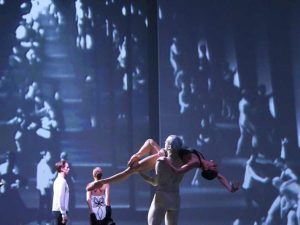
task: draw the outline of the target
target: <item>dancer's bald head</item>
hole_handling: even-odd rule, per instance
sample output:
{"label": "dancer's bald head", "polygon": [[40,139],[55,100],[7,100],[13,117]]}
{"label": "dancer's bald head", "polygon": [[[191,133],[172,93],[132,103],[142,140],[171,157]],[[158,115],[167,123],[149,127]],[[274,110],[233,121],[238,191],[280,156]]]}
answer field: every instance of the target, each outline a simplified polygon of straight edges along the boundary
{"label": "dancer's bald head", "polygon": [[169,150],[173,149],[171,150],[180,150],[182,148],[183,144],[182,140],[179,136],[175,135],[169,135],[166,140],[165,143],[165,149]]}

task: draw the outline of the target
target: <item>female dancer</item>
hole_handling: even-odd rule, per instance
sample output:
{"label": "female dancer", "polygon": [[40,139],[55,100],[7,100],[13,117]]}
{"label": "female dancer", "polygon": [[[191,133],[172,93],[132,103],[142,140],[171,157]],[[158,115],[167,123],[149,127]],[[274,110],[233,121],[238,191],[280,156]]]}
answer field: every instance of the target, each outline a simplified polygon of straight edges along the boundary
{"label": "female dancer", "polygon": [[173,165],[164,157],[161,157],[157,160],[160,160],[164,162],[172,169],[174,173],[179,174],[181,174],[185,173],[194,168],[201,168],[202,170],[202,174],[201,172],[202,177],[208,180],[212,180],[216,178],[219,180],[222,185],[224,185],[227,190],[232,193],[238,190],[240,185],[239,182],[232,183],[227,180],[226,177],[219,173],[217,168],[217,164],[212,160],[206,160],[202,154],[196,150],[194,149],[182,149],[180,150],[179,151],[179,155],[182,160],[183,160],[184,164],[179,168],[178,168]]}

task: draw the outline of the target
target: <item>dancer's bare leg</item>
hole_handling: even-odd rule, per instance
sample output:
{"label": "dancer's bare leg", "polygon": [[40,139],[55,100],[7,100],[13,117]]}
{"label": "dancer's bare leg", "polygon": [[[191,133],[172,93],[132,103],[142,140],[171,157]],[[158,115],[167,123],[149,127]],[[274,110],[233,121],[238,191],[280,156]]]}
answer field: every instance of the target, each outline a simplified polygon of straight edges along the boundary
{"label": "dancer's bare leg", "polygon": [[147,156],[132,166],[133,167],[128,167],[123,171],[107,178],[103,179],[101,179],[101,181],[103,184],[108,183],[112,183],[119,182],[126,179],[134,173],[139,172],[145,172],[149,170],[154,169],[157,158],[158,160],[159,155],[157,152],[156,154]]}
{"label": "dancer's bare leg", "polygon": [[[128,167],[123,171],[116,174],[107,178],[96,181],[91,183],[86,187],[87,191],[90,191],[96,188],[101,186],[106,183],[113,183],[121,181],[126,179],[134,173],[137,172],[144,172],[148,170],[154,169],[156,161],[160,155],[159,154],[160,147],[155,141],[151,139],[147,139],[138,152],[131,157],[128,163]],[[145,155],[147,154],[151,154],[150,155],[142,159],[140,158]]]}
{"label": "dancer's bare leg", "polygon": [[101,179],[102,184],[109,183],[119,182],[126,179],[134,173],[136,171],[131,167],[127,167],[126,169],[116,174],[104,179]]}
{"label": "dancer's bare leg", "polygon": [[176,225],[178,224],[179,212],[178,210],[168,210],[165,216],[165,225]]}
{"label": "dancer's bare leg", "polygon": [[154,196],[153,200],[152,201],[151,205],[149,209],[147,218],[148,222],[148,225],[160,225],[162,222],[166,213],[166,209],[158,205],[157,206],[156,197],[158,196]]}
{"label": "dancer's bare leg", "polygon": [[130,160],[128,162],[128,166],[132,166],[140,160],[141,160],[142,157],[148,154],[151,155],[153,155],[159,152],[161,148],[153,139],[147,139],[140,149],[139,148],[138,152],[131,156]]}

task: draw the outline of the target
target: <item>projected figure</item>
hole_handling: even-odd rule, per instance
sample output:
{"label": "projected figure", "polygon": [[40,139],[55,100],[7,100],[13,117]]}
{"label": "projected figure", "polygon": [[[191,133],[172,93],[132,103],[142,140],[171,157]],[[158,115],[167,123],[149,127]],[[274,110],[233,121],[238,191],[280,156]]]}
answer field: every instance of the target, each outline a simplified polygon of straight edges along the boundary
{"label": "projected figure", "polygon": [[259,152],[273,159],[277,157],[278,151],[270,151],[270,149],[279,149],[280,143],[279,133],[276,126],[275,127],[275,122],[274,118],[271,113],[269,105],[269,101],[273,94],[266,94],[266,87],[263,85],[259,85],[256,90],[255,107],[255,114],[253,120],[256,127],[255,140],[253,143],[253,147]]}
{"label": "projected figure", "polygon": [[[90,213],[90,225],[111,225],[115,224],[112,219],[111,216],[110,195],[110,188],[109,184],[104,184],[104,185],[91,191],[87,191],[86,194],[86,199]],[[97,168],[94,168],[92,173],[94,181],[100,180],[102,176],[103,172],[101,168],[99,167],[95,167]]]}
{"label": "projected figure", "polygon": [[273,128],[274,126],[274,120],[270,110],[269,105],[270,98],[272,98],[272,93],[268,94],[266,92],[266,86],[262,84],[257,87],[257,105],[259,112],[258,112],[260,116],[262,121],[264,121],[264,126],[268,127],[269,128]]}
{"label": "projected figure", "polygon": [[198,92],[207,92],[209,88],[208,85],[210,84],[211,86],[211,63],[209,59],[208,52],[206,44],[205,44],[200,41],[199,40],[198,47],[198,51],[199,67],[198,67],[200,74],[197,84],[200,85],[197,89]]}
{"label": "projected figure", "polygon": [[[165,217],[165,225],[178,225],[178,218],[180,207],[180,200],[179,185],[183,177],[183,174],[179,174],[173,173],[171,169],[165,164],[158,160],[155,166],[155,177],[150,177],[142,173],[140,173],[143,178],[150,184],[156,187],[156,190],[150,207],[148,213],[148,225],[160,225]],[[167,161],[171,164],[173,164],[177,167],[184,165],[178,153],[182,146],[182,141],[179,137],[174,135],[170,135],[166,140],[165,147],[167,154],[165,161]]]}
{"label": "projected figure", "polygon": [[113,50],[116,50],[114,51],[118,50],[121,42],[120,32],[117,25],[115,24],[117,23],[112,23],[112,38],[113,46]]}
{"label": "projected figure", "polygon": [[173,36],[172,41],[170,48],[170,63],[173,69],[173,73],[176,77],[176,73],[181,69],[180,66],[180,62],[178,62],[178,58],[180,58],[180,54],[181,54],[180,50],[178,48],[178,38]]}
{"label": "projected figure", "polygon": [[126,118],[127,108],[126,102],[128,101],[127,96],[128,90],[131,88],[128,83],[128,74],[127,69],[128,65],[128,43],[127,38],[128,37],[124,36],[121,45],[119,46],[117,60],[117,72],[116,70],[117,76],[116,75],[115,80],[117,91],[117,98],[118,104],[117,102],[118,107],[117,112],[118,110],[118,119],[124,119]]}
{"label": "projected figure", "polygon": [[70,170],[69,163],[63,160],[56,163],[55,166],[58,173],[57,177],[54,182],[53,187],[53,195],[52,210],[54,221],[54,225],[61,225],[66,224],[68,220],[69,202],[69,188],[66,179],[65,179],[68,174]]}
{"label": "projected figure", "polygon": [[209,119],[202,118],[200,124],[199,133],[197,139],[197,146],[199,146],[201,150],[201,152],[205,152],[204,153],[209,151],[209,147],[212,143],[213,133],[213,125],[207,120]]}
{"label": "projected figure", "polygon": [[51,212],[51,201],[52,193],[51,189],[56,173],[53,173],[50,167],[49,162],[51,159],[51,153],[48,151],[43,151],[40,153],[42,157],[37,166],[36,178],[37,184],[36,182],[36,187],[39,192],[39,203],[37,215],[37,222],[38,224],[42,224],[43,219],[44,220],[49,224],[50,224],[51,216],[49,213]]}
{"label": "projected figure", "polygon": [[[266,205],[267,204],[264,191],[264,187],[270,180],[270,178],[266,176],[261,176],[258,172],[258,165],[257,161],[258,157],[257,154],[252,154],[248,160],[247,159],[244,175],[244,180],[242,186],[242,187],[245,192],[245,196],[246,204],[249,209],[257,208],[257,214],[254,219],[257,223],[258,222],[260,221],[265,211]],[[263,184],[263,186],[260,185]]]}
{"label": "projected figure", "polygon": [[239,103],[239,118],[240,136],[238,140],[237,146],[236,155],[245,155],[245,153],[249,153],[249,150],[256,153],[260,153],[268,157],[273,158],[277,155],[276,151],[270,151],[270,149],[275,149],[279,148],[280,142],[278,136],[277,131],[274,126],[273,118],[267,110],[266,101],[267,97],[263,94],[259,94],[255,91],[243,89],[242,92],[242,98]]}
{"label": "projected figure", "polygon": [[122,69],[126,69],[127,63],[127,47],[128,49],[127,43],[128,45],[127,41],[127,37],[125,35],[123,38],[123,41],[121,45],[119,45],[119,54],[117,60],[118,64],[118,68]]}
{"label": "projected figure", "polygon": [[92,75],[88,75],[85,77],[84,90],[85,96],[84,100],[85,102],[87,115],[90,122],[90,127],[92,128],[96,128],[97,126],[97,107],[98,105],[96,104],[98,95],[97,97],[98,92],[97,85],[96,83],[94,74],[90,74]]}
{"label": "projected figure", "polygon": [[26,93],[25,94],[25,100],[29,101],[31,100],[33,101],[36,95],[37,96],[41,91],[41,90],[39,86],[40,86],[38,82],[33,81],[28,87],[27,89],[28,89]]}
{"label": "projected figure", "polygon": [[180,113],[183,114],[190,110],[191,110],[191,102],[190,104],[191,98],[191,94],[192,96],[190,85],[186,82],[181,82],[181,90],[179,92],[178,96],[178,100],[180,108]]}
{"label": "projected figure", "polygon": [[[2,181],[4,185],[1,186],[0,191],[0,210],[1,214],[0,219],[0,224],[13,225],[20,224],[24,224],[27,212],[27,208],[22,199],[18,190],[23,187],[27,187],[27,180],[21,175],[20,175],[18,170],[16,166],[16,156],[14,152],[7,152],[7,158],[6,171],[0,175],[0,181]],[[13,204],[13,212],[11,207],[7,207]]]}
{"label": "projected figure", "polygon": [[33,109],[29,111],[30,119],[29,124],[26,128],[36,141],[36,147],[40,152],[40,149],[45,147],[52,149],[55,143],[57,135],[56,135],[59,131],[59,126],[58,122],[55,117],[55,113],[54,110],[47,100],[45,100],[41,94],[37,94],[34,98],[34,102]]}
{"label": "projected figure", "polygon": [[274,187],[275,187],[279,190],[280,194],[280,198],[281,216],[288,216],[288,221],[292,224],[290,220],[294,220],[292,219],[296,217],[297,223],[294,224],[300,224],[300,186],[296,181],[288,182],[290,181],[285,181],[279,177],[275,177],[272,181]]}
{"label": "projected figure", "polygon": [[22,150],[22,144],[21,146],[23,135],[24,137],[24,127],[26,123],[25,116],[25,115],[22,109],[20,108],[18,108],[15,116],[6,122],[1,122],[0,124],[2,125],[6,125],[14,127],[15,132],[14,137],[17,152],[21,152]]}
{"label": "projected figure", "polygon": [[76,0],[75,3],[76,14],[77,32],[78,32],[76,40],[76,46],[84,50],[91,49],[92,47],[92,42],[93,44],[91,33],[90,35],[89,29],[93,24],[93,20],[91,8],[87,5],[87,3],[82,0]]}
{"label": "projected figure", "polygon": [[[296,174],[290,169],[284,160],[285,159],[280,158],[275,160],[275,166],[281,169],[281,173],[280,178],[284,183],[285,181],[285,186],[286,186],[294,182],[297,182],[298,178]],[[271,206],[268,211],[267,217],[265,221],[265,225],[269,225],[273,224],[274,220],[274,217],[279,214],[281,202],[281,195],[278,195],[273,202]]]}
{"label": "projected figure", "polygon": [[173,69],[174,79],[174,84],[176,88],[181,89],[181,84],[183,80],[187,75],[186,76],[186,71],[184,67],[184,53],[182,48],[183,48],[180,42],[181,42],[180,38],[176,37],[172,37],[172,42],[170,46],[170,53],[169,60],[170,58],[170,63]]}
{"label": "projected figure", "polygon": [[234,86],[234,76],[237,71],[236,69],[232,69],[227,61],[224,61],[221,66],[222,66],[222,88],[221,92],[222,100],[222,110],[221,114],[224,119],[233,120],[237,118],[238,112],[238,106],[237,108],[239,96],[239,92],[238,88]]}
{"label": "projected figure", "polygon": [[251,119],[251,114],[253,110],[253,93],[247,90],[242,90],[242,98],[239,102],[239,120],[240,136],[238,140],[236,152],[236,155],[240,155],[251,148],[252,135],[253,136],[255,132],[256,127]]}

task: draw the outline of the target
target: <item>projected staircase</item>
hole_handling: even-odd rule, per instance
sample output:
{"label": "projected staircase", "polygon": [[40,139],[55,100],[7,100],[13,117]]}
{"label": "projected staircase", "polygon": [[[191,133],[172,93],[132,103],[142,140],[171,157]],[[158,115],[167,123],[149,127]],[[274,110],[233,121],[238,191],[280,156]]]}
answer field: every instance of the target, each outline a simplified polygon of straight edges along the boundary
{"label": "projected staircase", "polygon": [[69,156],[69,160],[72,164],[72,169],[76,174],[76,208],[86,208],[85,197],[85,186],[91,179],[91,172],[94,166],[103,166],[105,170],[111,168],[110,152],[106,150],[106,142],[99,137],[94,137],[96,135],[91,127],[90,119],[86,112],[84,98],[84,74],[79,74],[74,65],[77,56],[75,46],[75,34],[71,35],[66,33],[66,27],[61,27],[59,32],[56,26],[49,24],[47,18],[43,21],[45,29],[45,60],[43,70],[43,90],[49,90],[49,94],[52,95],[53,86],[57,89],[61,96],[62,104],[62,109],[64,121],[64,129],[61,138],[61,151],[67,152]]}

